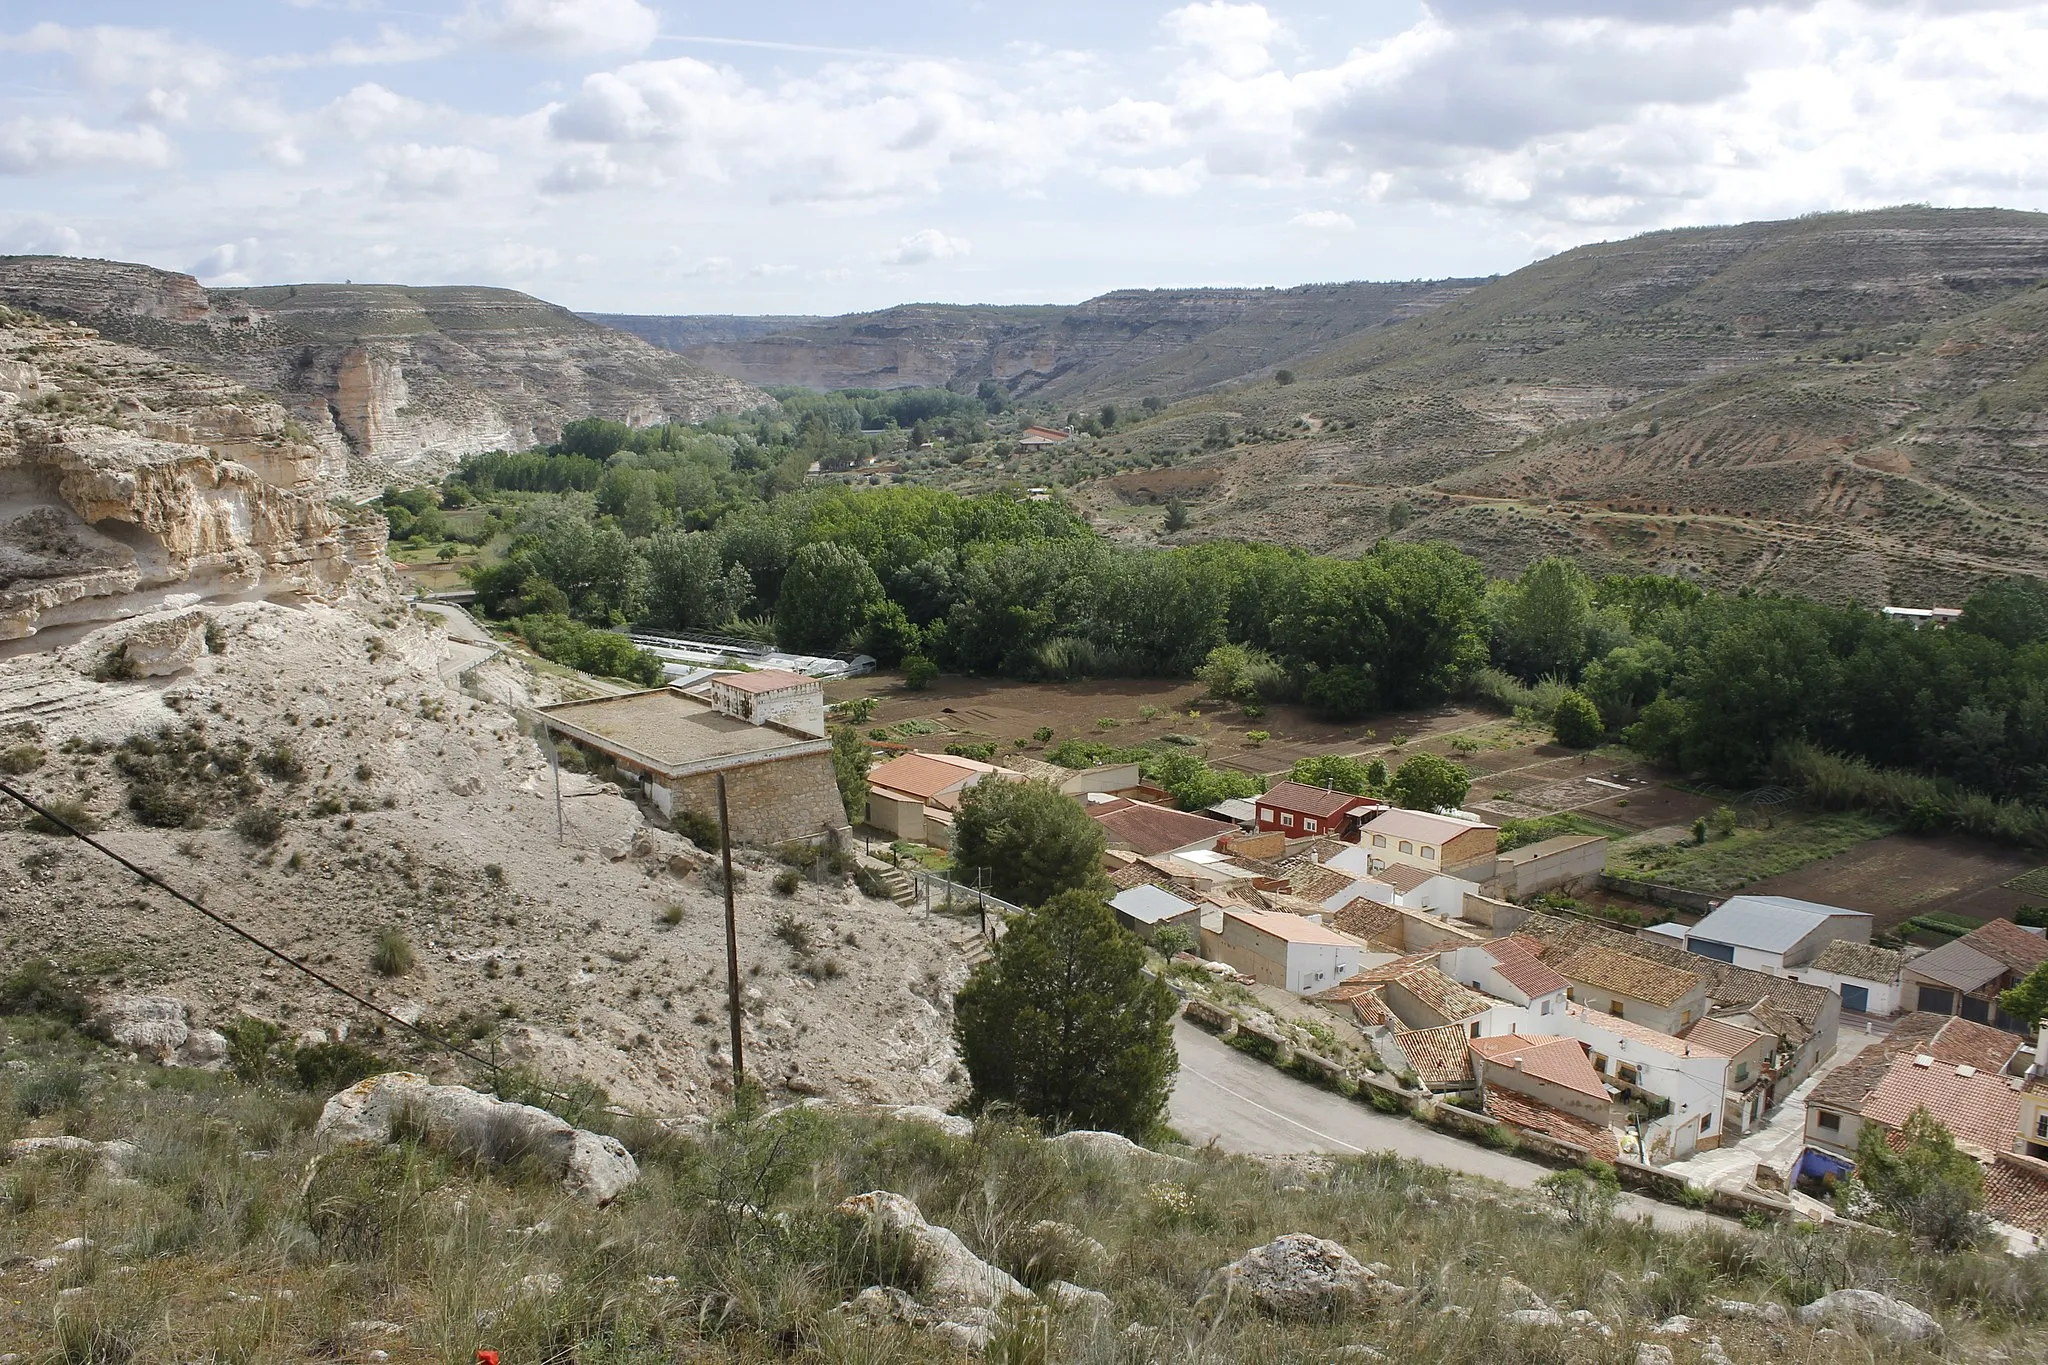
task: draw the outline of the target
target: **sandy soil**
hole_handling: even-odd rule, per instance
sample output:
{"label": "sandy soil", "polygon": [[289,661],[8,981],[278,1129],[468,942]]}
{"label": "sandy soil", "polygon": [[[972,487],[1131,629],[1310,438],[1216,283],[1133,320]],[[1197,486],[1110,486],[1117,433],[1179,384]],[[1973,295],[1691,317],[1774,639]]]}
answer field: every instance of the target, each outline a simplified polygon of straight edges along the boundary
{"label": "sandy soil", "polygon": [[[19,782],[38,798],[83,800],[114,847],[388,1008],[445,1025],[489,1023],[500,1054],[596,1081],[633,1106],[680,1114],[708,1109],[726,1077],[722,897],[695,867],[704,856],[608,786],[565,774],[561,840],[548,764],[523,732],[515,709],[556,696],[556,680],[503,657],[468,671],[462,692],[442,674],[455,650],[439,620],[389,601],[352,601],[339,607],[255,603],[209,608],[222,645],[171,676],[100,684],[87,675],[131,624],[109,627],[70,650],[11,659],[0,679],[0,749],[31,741],[50,757]],[[740,911],[750,1075],[859,1100],[948,1103],[961,1080],[950,1040],[950,997],[965,973],[958,923],[866,898],[844,885],[805,885],[787,899],[769,887],[778,866],[764,853],[745,853]],[[90,850],[25,830],[11,812],[0,816],[0,939],[11,962],[39,954],[93,969],[101,988],[178,994],[207,1025],[250,1012],[304,1031],[364,1027],[351,1006],[127,877]],[[199,722],[212,746],[289,744],[305,766],[298,782],[260,775],[252,792],[213,806],[200,829],[145,829],[125,807],[128,785],[104,745]],[[370,972],[371,941],[383,926],[398,925],[417,948],[418,967],[397,979]],[[254,803],[286,816],[282,840],[262,848],[233,831],[235,814]],[[815,945],[806,960],[773,927],[785,911],[807,926]]]}

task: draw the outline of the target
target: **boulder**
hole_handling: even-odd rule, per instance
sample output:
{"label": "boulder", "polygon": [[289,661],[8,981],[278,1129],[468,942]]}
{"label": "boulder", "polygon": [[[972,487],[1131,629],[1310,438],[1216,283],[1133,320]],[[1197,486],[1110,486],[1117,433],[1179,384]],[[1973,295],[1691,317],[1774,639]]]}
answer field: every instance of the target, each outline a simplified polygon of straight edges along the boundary
{"label": "boulder", "polygon": [[1107,1314],[1111,1308],[1111,1302],[1105,1294],[1062,1280],[1055,1280],[1045,1288],[1045,1296],[1048,1302],[1063,1311],[1096,1314]]}
{"label": "boulder", "polygon": [[971,1137],[974,1129],[972,1121],[961,1116],[949,1115],[932,1106],[924,1105],[887,1106],[883,1112],[898,1121],[922,1124],[937,1129],[950,1137],[961,1138]]}
{"label": "boulder", "polygon": [[132,1050],[161,1064],[170,1064],[188,1040],[191,1032],[187,1022],[188,1008],[184,1001],[171,997],[138,995],[116,995],[99,1001],[92,1023],[96,1031],[114,1045]]}
{"label": "boulder", "polygon": [[1119,1134],[1096,1130],[1073,1130],[1047,1140],[1053,1145],[1069,1151],[1107,1159],[1175,1166],[1185,1166],[1191,1164],[1184,1158],[1150,1150]]}
{"label": "boulder", "polygon": [[1071,1224],[1043,1219],[1025,1230],[1023,1241],[1028,1248],[1023,1267],[1026,1275],[1035,1281],[1058,1280],[1096,1273],[1106,1266],[1110,1258],[1107,1249],[1098,1241]]}
{"label": "boulder", "polygon": [[1564,1326],[1564,1319],[1552,1308],[1524,1308],[1510,1311],[1504,1314],[1502,1320],[1508,1326],[1519,1329],[1555,1328]]}
{"label": "boulder", "polygon": [[1795,1316],[1803,1325],[1850,1326],[1867,1336],[1879,1336],[1895,1341],[1915,1342],[1935,1339],[1942,1335],[1941,1325],[1925,1311],[1905,1302],[1870,1290],[1844,1289],[1835,1291],[1798,1309]]}
{"label": "boulder", "polygon": [[978,1355],[986,1350],[1000,1321],[992,1309],[968,1305],[954,1309],[949,1315],[937,1314],[898,1288],[872,1285],[836,1307],[833,1314],[873,1327],[901,1325],[930,1333],[962,1353]]}
{"label": "boulder", "polygon": [[1776,1326],[1786,1325],[1790,1316],[1781,1304],[1774,1303],[1757,1304],[1751,1302],[1718,1299],[1711,1301],[1710,1306],[1719,1317],[1759,1321]]}
{"label": "boulder", "polygon": [[978,1258],[951,1230],[927,1223],[914,1201],[894,1192],[874,1191],[844,1200],[834,1210],[840,1217],[865,1222],[871,1235],[900,1239],[905,1243],[912,1269],[922,1283],[922,1301],[957,1321],[959,1308],[998,1308],[1006,1303],[1034,1299],[1033,1293],[1008,1273]]}
{"label": "boulder", "polygon": [[193,1028],[188,1031],[185,1041],[179,1046],[170,1064],[211,1071],[220,1070],[226,1066],[228,1046],[225,1036],[215,1029]]}
{"label": "boulder", "polygon": [[315,1129],[315,1138],[330,1148],[350,1143],[387,1143],[399,1123],[419,1132],[428,1144],[495,1165],[516,1158],[535,1158],[560,1178],[565,1192],[601,1208],[639,1178],[635,1159],[615,1138],[578,1129],[544,1109],[507,1102],[464,1087],[434,1085],[418,1074],[397,1072],[370,1077],[331,1097]]}
{"label": "boulder", "polygon": [[1670,1347],[1660,1343],[1646,1343],[1638,1343],[1635,1358],[1635,1365],[1674,1365],[1674,1356]]}
{"label": "boulder", "polygon": [[208,618],[200,611],[189,611],[173,616],[146,620],[128,632],[119,649],[128,676],[140,678],[170,675],[187,668],[205,654]]}
{"label": "boulder", "polygon": [[1698,1324],[1693,1318],[1681,1314],[1671,1316],[1650,1330],[1656,1335],[1685,1335],[1694,1331]]}
{"label": "boulder", "polygon": [[135,1144],[121,1140],[97,1142],[74,1136],[46,1136],[15,1139],[6,1145],[9,1160],[20,1160],[61,1153],[86,1153],[96,1158],[105,1174],[117,1177],[123,1176],[140,1152]]}
{"label": "boulder", "polygon": [[1407,1296],[1408,1289],[1383,1279],[1356,1260],[1342,1245],[1306,1234],[1287,1234],[1253,1250],[1216,1271],[1204,1301],[1243,1295],[1268,1314],[1282,1319],[1335,1318]]}

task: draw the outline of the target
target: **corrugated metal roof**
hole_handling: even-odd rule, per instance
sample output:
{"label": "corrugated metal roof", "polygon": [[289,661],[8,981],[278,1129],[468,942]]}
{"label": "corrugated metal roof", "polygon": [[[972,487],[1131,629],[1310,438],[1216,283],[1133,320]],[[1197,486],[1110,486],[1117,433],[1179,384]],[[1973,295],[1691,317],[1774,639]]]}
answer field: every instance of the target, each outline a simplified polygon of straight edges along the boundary
{"label": "corrugated metal roof", "polygon": [[1833,918],[1846,916],[1865,921],[1874,919],[1869,914],[1786,897],[1770,895],[1742,895],[1731,898],[1692,927],[1689,937],[1763,952],[1782,953],[1790,950]]}
{"label": "corrugated metal roof", "polygon": [[1155,924],[1187,914],[1195,909],[1195,905],[1156,885],[1140,884],[1121,891],[1109,901],[1110,905],[1118,911],[1141,923]]}
{"label": "corrugated metal roof", "polygon": [[1967,936],[1943,945],[1909,963],[1910,970],[1915,974],[1965,992],[1973,992],[2001,976],[2008,969],[2004,963],[1983,954],[1967,943]]}

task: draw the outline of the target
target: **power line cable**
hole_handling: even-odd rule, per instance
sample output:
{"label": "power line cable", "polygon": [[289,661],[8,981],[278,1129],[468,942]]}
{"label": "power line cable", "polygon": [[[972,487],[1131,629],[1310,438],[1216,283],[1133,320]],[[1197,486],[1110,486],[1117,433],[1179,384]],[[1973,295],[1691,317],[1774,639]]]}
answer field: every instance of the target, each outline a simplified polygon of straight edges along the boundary
{"label": "power line cable", "polygon": [[500,1069],[495,1061],[460,1046],[385,1009],[319,972],[312,966],[269,944],[99,841],[6,782],[0,780],[0,792],[72,837],[117,863],[145,883],[159,889],[207,919],[379,1017],[392,1022],[438,1048],[481,1065],[495,1077]]}

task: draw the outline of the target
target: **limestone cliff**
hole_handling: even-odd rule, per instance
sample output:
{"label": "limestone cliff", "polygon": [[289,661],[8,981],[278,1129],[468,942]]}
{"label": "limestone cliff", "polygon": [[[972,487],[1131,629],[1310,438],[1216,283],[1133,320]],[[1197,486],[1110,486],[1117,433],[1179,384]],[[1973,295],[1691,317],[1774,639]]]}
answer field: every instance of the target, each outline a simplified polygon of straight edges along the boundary
{"label": "limestone cliff", "polygon": [[355,567],[381,561],[383,530],[380,519],[349,520],[330,509],[322,484],[323,454],[279,406],[220,378],[173,365],[76,325],[0,308],[0,641],[19,640],[56,627],[84,626],[184,602],[288,592],[331,595]]}
{"label": "limestone cliff", "polygon": [[837,318],[733,318],[602,315],[601,320],[675,350],[713,370],[762,385],[787,384],[823,389],[928,385],[970,388],[991,378],[1015,395],[1081,403],[1097,397],[1181,397],[1310,359],[1347,337],[1440,308],[1469,292],[1479,281],[1452,280],[1422,283],[1354,283],[1275,289],[1123,290],[1070,306],[911,305]]}
{"label": "limestone cliff", "polygon": [[107,336],[224,376],[280,400],[318,454],[316,477],[334,487],[372,485],[399,472],[432,475],[466,453],[552,441],[565,422],[593,415],[642,424],[668,419],[694,420],[767,402],[765,394],[639,340],[515,291],[467,287],[419,288],[385,285],[302,285],[209,292],[188,276],[132,264],[50,257],[0,258],[0,303],[86,323]]}

